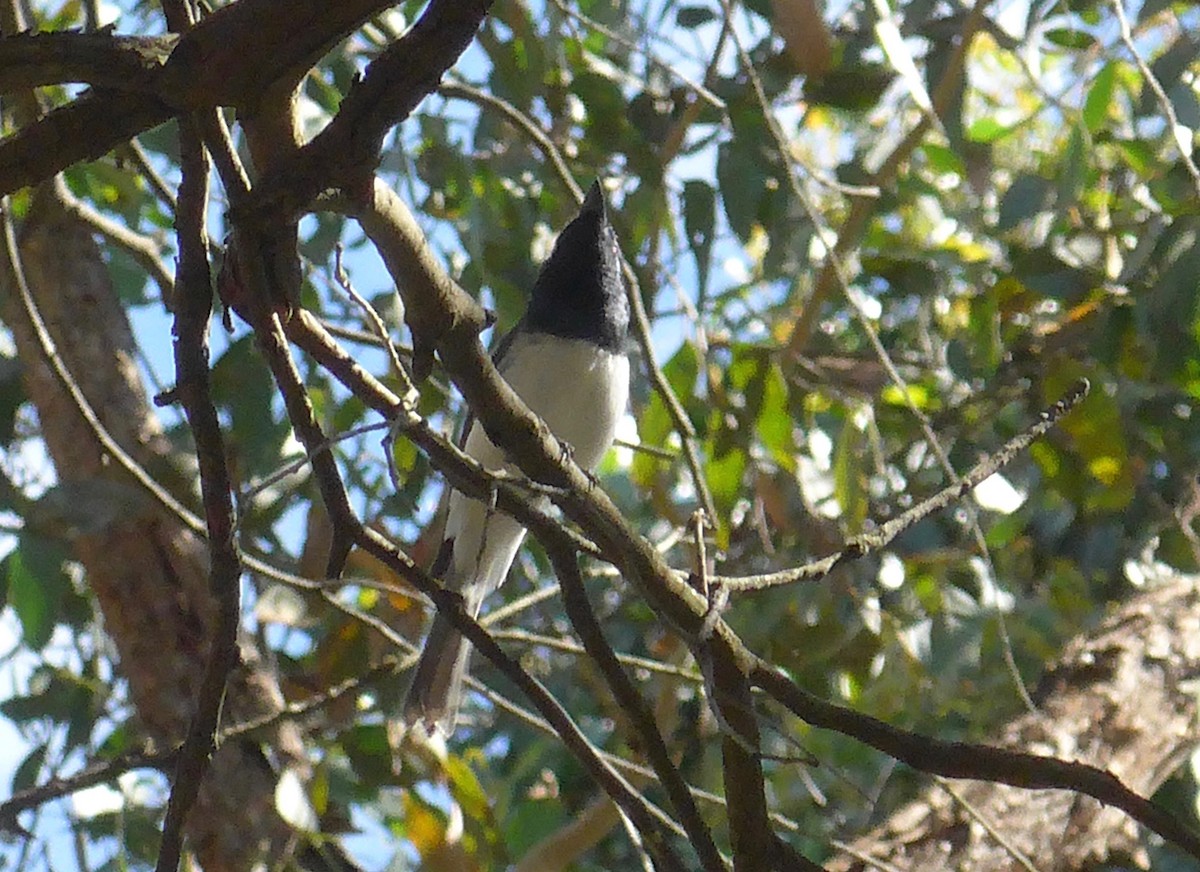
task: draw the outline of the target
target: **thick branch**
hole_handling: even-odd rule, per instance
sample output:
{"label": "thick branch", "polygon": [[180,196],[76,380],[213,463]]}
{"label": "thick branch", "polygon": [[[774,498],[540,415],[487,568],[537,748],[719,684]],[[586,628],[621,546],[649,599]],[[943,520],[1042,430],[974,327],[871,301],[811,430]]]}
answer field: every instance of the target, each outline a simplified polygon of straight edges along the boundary
{"label": "thick branch", "polygon": [[1113,773],[1089,764],[1001,748],[946,741],[900,729],[870,716],[830,703],[808,693],[763,660],[754,668],[751,680],[787,709],[811,725],[843,733],[881,751],[917,770],[950,778],[972,778],[1029,789],[1059,789],[1084,794],[1123,811],[1164,838],[1200,859],[1200,837],[1163,809],[1129,789]]}
{"label": "thick branch", "polygon": [[40,181],[79,161],[95,159],[121,143],[183,111],[229,106],[252,112],[263,94],[283,81],[297,82],[326,51],[373,15],[392,5],[384,0],[342,0],[336,4],[316,0],[239,0],[206,17],[179,39],[165,64],[157,65],[152,47],[131,45],[126,37],[107,36],[112,44],[106,53],[95,43],[55,39],[8,34],[0,45],[16,39],[14,51],[41,51],[47,56],[36,64],[36,78],[42,78],[65,52],[72,53],[74,75],[97,65],[96,60],[106,54],[132,70],[129,80],[111,82],[112,90],[94,92],[34,122],[0,142],[0,195]]}
{"label": "thick branch", "polygon": [[143,94],[108,92],[95,92],[51,112],[39,120],[27,125],[11,136],[0,141],[0,194],[6,194],[26,186],[35,184],[76,163],[101,157],[113,147],[169,119],[172,109],[156,97]]}
{"label": "thick branch", "polygon": [[149,37],[120,36],[104,32],[67,32],[18,33],[0,39],[0,93],[60,83],[80,83],[129,92],[156,92],[158,75],[178,40],[176,35]]}
{"label": "thick branch", "polygon": [[560,580],[565,608],[588,653],[597,664],[615,698],[634,726],[643,748],[661,783],[666,790],[700,860],[703,869],[709,872],[724,872],[726,867],[713,841],[710,830],[704,822],[655,722],[651,709],[631,681],[605,637],[588,600],[574,551],[553,543],[547,543],[547,552]]}
{"label": "thick branch", "polygon": [[424,97],[435,89],[444,74],[472,41],[493,0],[433,0],[412,29],[374,60],[343,101],[334,120],[290,160],[281,161],[256,187],[251,215],[255,225],[269,225],[282,216],[294,217],[324,189],[341,184],[368,196],[383,137],[390,128],[404,119]]}

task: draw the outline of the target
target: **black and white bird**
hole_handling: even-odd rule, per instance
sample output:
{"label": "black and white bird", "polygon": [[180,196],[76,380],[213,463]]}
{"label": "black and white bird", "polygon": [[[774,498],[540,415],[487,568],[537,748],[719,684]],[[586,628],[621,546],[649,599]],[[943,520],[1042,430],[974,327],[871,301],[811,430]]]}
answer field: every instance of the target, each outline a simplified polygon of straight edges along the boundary
{"label": "black and white bird", "polygon": [[[570,446],[577,464],[591,470],[609,449],[628,402],[630,367],[626,352],[629,312],[617,241],[608,216],[603,192],[598,181],[590,189],[577,216],[563,230],[538,275],[525,316],[501,341],[493,358],[500,373],[531,410],[541,418],[560,441]],[[450,496],[444,536],[441,583],[462,594],[467,612],[476,616],[486,596],[503,584],[527,530],[518,521],[454,490]],[[440,614],[435,616],[404,705],[404,722],[451,735],[460,705],[470,649],[468,643]],[[503,451],[494,445],[478,422],[468,423],[463,444],[465,452],[490,471],[510,467]]]}

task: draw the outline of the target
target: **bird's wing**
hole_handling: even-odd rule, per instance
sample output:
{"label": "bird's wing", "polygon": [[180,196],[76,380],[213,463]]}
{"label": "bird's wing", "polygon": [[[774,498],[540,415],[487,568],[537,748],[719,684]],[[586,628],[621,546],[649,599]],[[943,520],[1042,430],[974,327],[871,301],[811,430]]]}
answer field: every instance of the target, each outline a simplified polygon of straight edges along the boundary
{"label": "bird's wing", "polygon": [[[519,323],[501,337],[491,355],[493,362],[502,374],[504,369],[504,359],[512,344],[514,339],[520,331],[523,324]],[[466,442],[474,422],[474,416],[468,405],[467,413],[463,421],[457,440],[457,447],[465,451]]]}

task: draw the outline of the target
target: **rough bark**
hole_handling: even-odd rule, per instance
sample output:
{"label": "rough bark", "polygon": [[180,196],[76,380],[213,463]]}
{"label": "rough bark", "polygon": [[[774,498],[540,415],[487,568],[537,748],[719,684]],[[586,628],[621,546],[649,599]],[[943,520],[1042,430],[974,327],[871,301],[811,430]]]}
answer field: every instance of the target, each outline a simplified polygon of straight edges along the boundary
{"label": "rough bark", "polygon": [[[72,542],[75,555],[84,566],[146,734],[162,744],[176,744],[185,734],[206,657],[214,604],[208,590],[206,546],[163,509],[146,498],[135,510]],[[20,231],[20,250],[27,280],[66,365],[102,421],[125,451],[161,479],[180,478],[181,463],[147,402],[147,391],[136,368],[131,330],[98,248],[88,229],[64,209],[50,183],[39,191]],[[281,858],[296,842],[295,835],[274,811],[274,773],[252,743],[228,743],[219,750],[188,824],[189,844],[207,871],[247,870],[261,858]],[[44,437],[61,483],[68,486],[102,480],[138,487],[111,461],[45,361],[44,355],[14,293],[7,289],[3,316],[13,331],[28,390],[38,412]],[[244,663],[231,684],[226,711],[231,721],[278,711],[283,701],[275,681],[247,649]],[[284,725],[267,739],[287,758],[299,758],[300,745],[293,726]]]}
{"label": "rough bark", "polygon": [[[1107,768],[1138,793],[1151,796],[1195,745],[1198,708],[1193,679],[1200,667],[1200,587],[1195,580],[1181,578],[1147,591],[1114,611],[1098,628],[1073,640],[1043,678],[1036,695],[1039,710],[1015,720],[1001,732],[997,743],[1005,747],[1059,756]],[[1147,869],[1149,861],[1137,828],[1127,815],[1066,791],[1033,791],[980,782],[948,782],[946,786],[933,784],[923,796],[898,811],[827,866],[834,872],[877,868],[854,853],[902,870],[956,869],[992,872],[1028,868],[1017,858],[1017,851],[1037,870],[1080,870],[1106,863]]]}

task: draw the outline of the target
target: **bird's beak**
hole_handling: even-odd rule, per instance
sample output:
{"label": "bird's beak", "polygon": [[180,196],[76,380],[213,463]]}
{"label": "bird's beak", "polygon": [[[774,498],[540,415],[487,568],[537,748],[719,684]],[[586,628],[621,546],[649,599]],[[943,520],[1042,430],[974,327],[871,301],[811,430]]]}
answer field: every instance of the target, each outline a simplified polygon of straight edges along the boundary
{"label": "bird's beak", "polygon": [[598,178],[589,189],[581,206],[580,210],[580,214],[593,213],[605,214],[605,200],[604,191]]}

